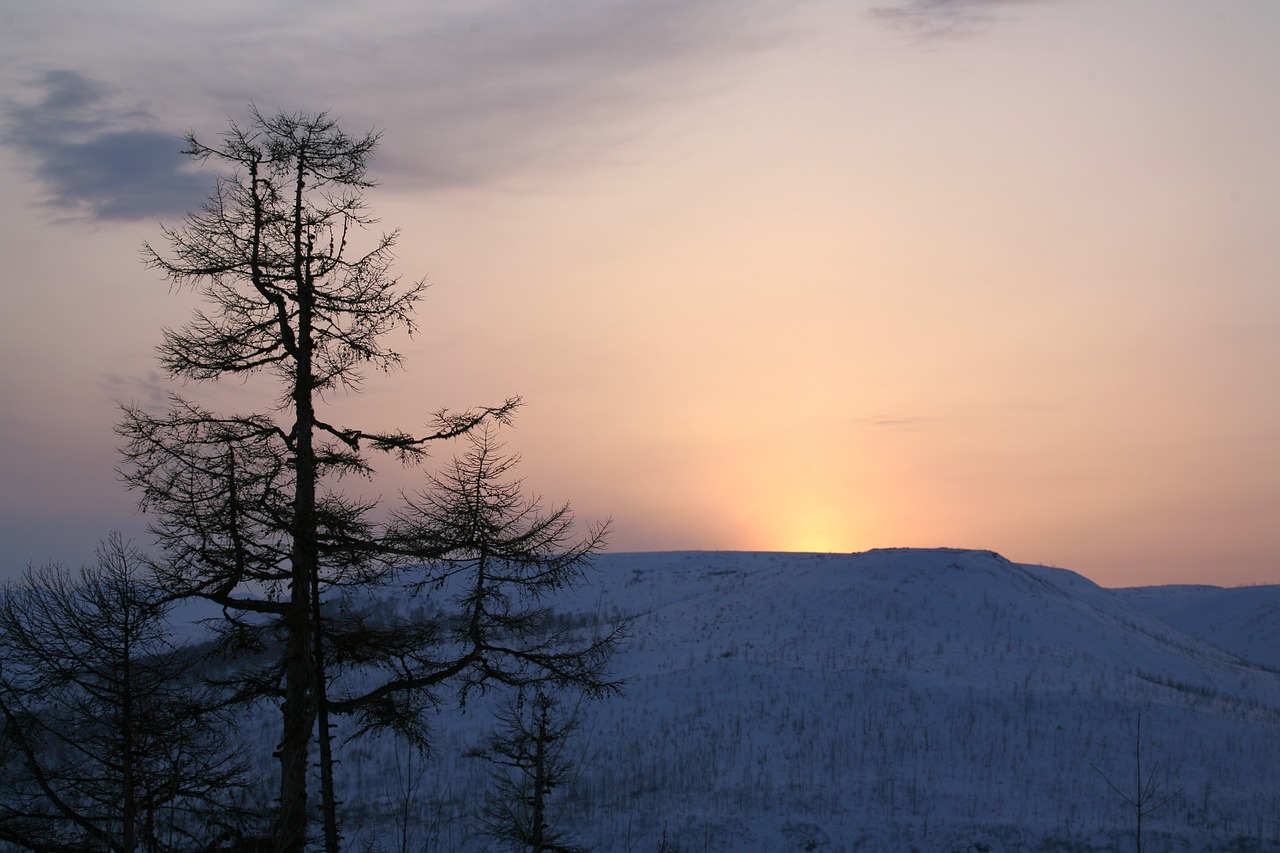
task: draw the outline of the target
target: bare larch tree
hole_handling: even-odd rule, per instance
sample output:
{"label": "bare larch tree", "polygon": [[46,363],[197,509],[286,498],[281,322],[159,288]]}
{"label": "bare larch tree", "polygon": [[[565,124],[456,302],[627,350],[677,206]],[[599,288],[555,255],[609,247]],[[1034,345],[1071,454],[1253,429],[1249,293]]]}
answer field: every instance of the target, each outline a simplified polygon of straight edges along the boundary
{"label": "bare larch tree", "polygon": [[[168,412],[154,415],[137,404],[122,407],[122,473],[147,513],[162,556],[155,561],[160,583],[178,595],[202,597],[221,606],[226,617],[221,633],[227,648],[249,650],[260,664],[238,675],[244,699],[266,696],[280,703],[281,722],[276,850],[299,853],[308,840],[308,751],[319,748],[321,801],[326,849],[335,853],[340,845],[329,716],[350,715],[364,729],[387,727],[419,737],[422,711],[452,679],[466,686],[487,681],[566,680],[596,691],[612,689],[603,669],[617,637],[612,632],[566,649],[521,636],[492,605],[493,590],[532,579],[488,575],[473,562],[481,604],[452,599],[431,604],[432,618],[417,620],[386,613],[374,620],[352,601],[353,591],[395,588],[426,596],[440,587],[408,572],[411,567],[446,565],[472,542],[425,498],[377,521],[376,503],[343,492],[341,477],[374,475],[371,450],[416,465],[433,443],[509,421],[519,398],[473,410],[435,413],[420,434],[335,424],[324,414],[332,394],[359,390],[367,369],[387,371],[401,366],[401,355],[385,343],[392,330],[414,332],[413,309],[425,290],[423,282],[403,283],[391,273],[396,232],[375,235],[362,192],[371,186],[366,167],[378,134],[348,137],[327,114],[266,116],[254,110],[247,126],[233,124],[213,146],[188,136],[186,154],[222,169],[211,198],[179,227],[164,230],[168,252],[145,246],[145,260],[178,287],[193,287],[206,304],[184,328],[164,330],[159,361],[173,379],[198,382],[263,374],[273,379],[278,402],[263,413],[222,415],[175,394]],[[357,689],[335,681],[342,673],[360,669],[384,672],[384,681]],[[569,573],[600,546],[602,530],[567,550]],[[564,546],[569,515],[553,514],[542,546]],[[460,638],[445,606],[462,605],[473,627]],[[562,583],[568,573],[531,578]]]}
{"label": "bare larch tree", "polygon": [[199,679],[192,652],[171,641],[167,621],[168,595],[146,583],[147,562],[136,548],[113,535],[99,547],[97,564],[74,573],[55,566],[27,570],[22,581],[0,590],[0,840],[31,850],[97,849],[129,853],[136,851],[207,850],[244,843],[262,830],[236,807],[236,793],[243,783],[242,763],[227,737],[224,698]]}

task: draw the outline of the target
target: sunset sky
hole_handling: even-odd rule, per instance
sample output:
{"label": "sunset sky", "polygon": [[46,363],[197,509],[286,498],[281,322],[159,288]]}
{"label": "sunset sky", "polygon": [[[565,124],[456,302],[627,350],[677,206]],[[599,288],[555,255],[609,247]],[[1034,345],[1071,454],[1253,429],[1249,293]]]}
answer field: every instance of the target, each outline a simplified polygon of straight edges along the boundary
{"label": "sunset sky", "polygon": [[[521,455],[528,490],[615,524],[609,550],[848,550],[942,546],[993,549],[1014,560],[1068,567],[1104,585],[1280,583],[1280,3],[1275,0],[697,0],[220,1],[201,5],[133,0],[0,3],[0,568],[0,577],[51,560],[78,566],[111,529],[145,541],[144,523],[114,472],[116,401],[161,401],[166,390],[153,356],[162,326],[184,324],[195,302],[140,265],[140,246],[205,198],[213,176],[182,161],[180,136],[189,129],[210,140],[254,103],[265,112],[330,110],[347,131],[383,130],[369,201],[385,227],[402,229],[397,272],[431,282],[403,373],[372,379],[362,397],[339,402],[347,422],[414,429],[440,407],[466,408],[520,393],[528,403],[504,440]],[[235,384],[182,390],[228,412],[244,405],[245,391]],[[389,470],[376,487],[390,497],[421,482],[421,473]]]}

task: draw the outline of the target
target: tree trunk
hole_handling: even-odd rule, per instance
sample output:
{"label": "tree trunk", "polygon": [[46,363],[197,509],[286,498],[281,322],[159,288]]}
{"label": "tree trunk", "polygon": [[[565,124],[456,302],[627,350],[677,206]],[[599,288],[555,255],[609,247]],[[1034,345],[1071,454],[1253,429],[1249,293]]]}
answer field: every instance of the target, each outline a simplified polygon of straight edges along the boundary
{"label": "tree trunk", "polygon": [[332,743],[332,734],[326,690],[326,668],[324,650],[324,637],[318,576],[313,581],[312,597],[313,617],[313,639],[315,666],[315,700],[320,768],[321,807],[326,853],[340,853],[341,836],[337,815],[337,804],[334,780],[334,762]]}
{"label": "tree trunk", "polygon": [[537,731],[535,741],[535,756],[532,825],[533,834],[532,845],[533,853],[545,853],[545,795],[548,784],[547,750],[548,724],[548,711],[540,693],[537,700]]}
{"label": "tree trunk", "polygon": [[130,853],[137,849],[136,831],[138,799],[135,766],[136,752],[134,738],[135,730],[134,707],[134,681],[131,658],[133,650],[129,641],[129,632],[135,627],[129,623],[133,615],[126,606],[121,608],[124,612],[120,614],[126,626],[122,646],[120,685],[121,691],[120,711],[121,717],[121,752],[122,788],[121,847]]}
{"label": "tree trunk", "polygon": [[308,751],[315,717],[314,692],[316,677],[311,631],[313,581],[319,573],[316,537],[316,466],[313,443],[315,426],[312,395],[313,373],[313,295],[303,242],[303,192],[305,185],[306,152],[300,149],[297,156],[297,174],[294,208],[294,276],[298,295],[297,363],[293,393],[295,420],[293,432],[295,485],[293,544],[291,558],[290,603],[285,621],[286,640],[285,697],[283,708],[283,733],[280,753],[281,771],[280,821],[278,843],[279,853],[302,853],[306,843]]}

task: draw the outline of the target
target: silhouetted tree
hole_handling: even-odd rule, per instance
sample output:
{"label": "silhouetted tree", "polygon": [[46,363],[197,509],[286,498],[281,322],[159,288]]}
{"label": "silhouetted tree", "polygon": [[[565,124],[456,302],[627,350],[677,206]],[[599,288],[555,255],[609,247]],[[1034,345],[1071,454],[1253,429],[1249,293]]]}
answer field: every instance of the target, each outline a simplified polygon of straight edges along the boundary
{"label": "silhouetted tree", "polygon": [[[485,426],[466,436],[467,450],[440,474],[429,476],[429,488],[407,499],[387,534],[408,551],[436,554],[405,586],[406,595],[417,595],[428,611],[409,615],[381,606],[335,613],[326,624],[339,627],[331,652],[329,704],[335,712],[352,714],[363,729],[394,729],[425,750],[428,733],[422,711],[453,699],[465,704],[468,694],[498,685],[534,690],[571,688],[588,697],[612,696],[621,686],[606,675],[606,665],[628,626],[625,620],[604,621],[589,613],[557,613],[549,605],[555,593],[574,588],[604,540],[606,525],[595,526],[575,538],[573,516],[567,504],[544,511],[539,500],[524,496],[521,481],[510,476],[519,459],[504,454],[493,427]],[[571,726],[549,729],[550,715],[541,720],[548,761],[538,767],[539,803],[561,776],[558,742]],[[365,685],[371,670],[384,674],[381,686],[370,692]],[[543,710],[552,711],[555,702],[548,699]],[[570,848],[543,846],[546,851]]]}
{"label": "silhouetted tree", "polygon": [[139,552],[114,535],[99,547],[96,565],[74,574],[53,566],[27,572],[22,584],[5,587],[0,603],[0,839],[33,850],[72,850],[148,851],[210,849],[243,841],[246,822],[231,803],[235,788],[241,785],[241,767],[227,740],[216,694],[192,676],[192,654],[168,640],[167,596],[145,583],[145,564]]}
{"label": "silhouetted tree", "polygon": [[[580,624],[557,619],[549,604],[552,594],[578,586],[593,556],[604,546],[608,524],[596,525],[575,539],[575,518],[567,503],[545,511],[538,499],[524,496],[522,479],[508,477],[519,462],[518,456],[505,455],[491,424],[467,434],[467,450],[439,475],[429,475],[429,488],[409,497],[390,525],[389,537],[411,552],[431,555],[414,587],[418,592],[432,592],[438,615],[418,622],[428,632],[413,642],[429,641],[429,653],[406,651],[397,659],[396,677],[388,681],[379,694],[389,698],[408,686],[438,702],[437,685],[451,685],[464,703],[469,692],[493,683],[516,687],[544,684],[578,688],[593,697],[617,693],[621,683],[607,678],[607,664],[627,628],[622,620],[607,624],[588,616]],[[345,702],[334,701],[335,707],[347,709]]]}
{"label": "silhouetted tree", "polygon": [[1143,821],[1146,817],[1167,805],[1182,793],[1182,788],[1165,795],[1161,793],[1162,783],[1157,777],[1158,763],[1145,776],[1142,761],[1141,726],[1141,713],[1136,720],[1134,747],[1134,786],[1130,792],[1126,792],[1098,768],[1094,768],[1109,786],[1126,804],[1133,812],[1135,823],[1135,853],[1144,853]]}
{"label": "silhouetted tree", "polygon": [[518,853],[585,853],[588,848],[574,845],[564,831],[556,826],[551,801],[555,791],[571,779],[576,764],[566,750],[566,742],[578,723],[576,712],[566,714],[558,698],[540,689],[528,703],[522,694],[504,706],[499,713],[497,730],[490,736],[485,746],[472,752],[496,765],[481,814],[481,824],[486,834]]}
{"label": "silhouetted tree", "polygon": [[[468,434],[483,423],[506,423],[520,401],[459,413],[440,411],[420,434],[336,425],[321,415],[330,394],[359,390],[365,369],[391,370],[402,358],[384,343],[387,332],[413,329],[412,311],[424,288],[421,282],[403,285],[390,272],[396,233],[364,238],[372,222],[361,192],[371,185],[365,170],[378,135],[346,136],[326,114],[265,116],[255,111],[248,126],[233,125],[213,147],[189,137],[186,153],[226,168],[210,200],[178,228],[165,230],[168,254],[146,247],[146,259],[178,286],[193,286],[210,306],[180,330],[165,330],[159,357],[174,379],[202,381],[267,373],[274,377],[279,402],[271,412],[223,416],[175,395],[166,415],[126,405],[120,428],[125,480],[138,491],[163,554],[155,569],[168,589],[216,602],[228,616],[221,634],[226,648],[249,650],[266,663],[238,675],[242,698],[273,697],[281,707],[278,851],[299,853],[308,839],[307,761],[311,746],[319,746],[322,813],[327,851],[337,853],[339,841],[329,715],[353,716],[360,731],[388,727],[420,740],[426,737],[421,712],[437,700],[435,692],[457,678],[462,690],[490,679],[520,684],[549,678],[604,689],[603,666],[612,644],[508,646],[524,627],[521,622],[489,628],[494,589],[514,579],[480,573],[480,596],[464,617],[476,627],[459,630],[446,605],[468,602],[432,599],[427,620],[363,610],[351,592],[379,588],[433,595],[459,567],[458,556],[471,540],[413,503],[387,527],[374,520],[375,503],[344,494],[338,482],[344,475],[372,476],[371,450],[411,464],[422,460],[430,443]],[[547,577],[567,580],[600,540],[595,536],[584,550],[564,557]],[[405,569],[427,562],[438,570],[429,581],[406,580]],[[381,683],[343,675],[381,670]]]}

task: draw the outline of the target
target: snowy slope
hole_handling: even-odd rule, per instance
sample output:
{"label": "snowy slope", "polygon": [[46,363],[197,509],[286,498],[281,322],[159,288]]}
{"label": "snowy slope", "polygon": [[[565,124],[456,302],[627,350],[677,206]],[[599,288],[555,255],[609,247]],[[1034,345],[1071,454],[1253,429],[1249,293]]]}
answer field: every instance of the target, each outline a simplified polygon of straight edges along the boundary
{"label": "snowy slope", "polygon": [[1131,606],[1156,616],[1173,627],[1206,640],[1244,658],[1280,672],[1280,584],[1234,588],[1176,585],[1114,590],[1115,594]]}
{"label": "snowy slope", "polygon": [[[1280,676],[1185,632],[1131,595],[1103,589],[1065,570],[1016,565],[988,551],[884,550],[851,555],[724,553],[619,554],[602,556],[590,587],[561,605],[568,612],[634,615],[633,635],[616,661],[616,671],[630,680],[624,697],[586,706],[581,729],[570,746],[580,756],[581,776],[562,796],[565,822],[601,851],[657,851],[663,838],[685,851],[1132,850],[1132,815],[1102,776],[1127,787],[1134,774],[1135,724],[1141,714],[1143,762],[1177,798],[1145,821],[1151,850],[1280,850]],[[357,741],[344,748],[342,767],[347,836],[353,844],[398,836],[396,809],[410,803],[406,833],[418,850],[489,850],[470,828],[486,767],[460,754],[478,743],[489,721],[483,702],[472,702],[464,714],[443,708],[436,723],[435,756],[416,765],[391,741]],[[274,719],[265,717],[258,736],[270,739]]]}

